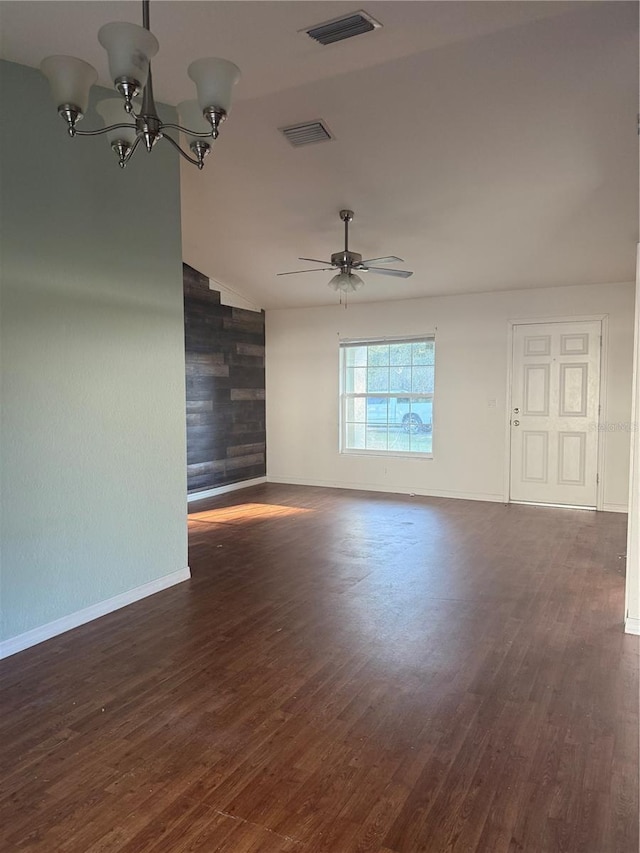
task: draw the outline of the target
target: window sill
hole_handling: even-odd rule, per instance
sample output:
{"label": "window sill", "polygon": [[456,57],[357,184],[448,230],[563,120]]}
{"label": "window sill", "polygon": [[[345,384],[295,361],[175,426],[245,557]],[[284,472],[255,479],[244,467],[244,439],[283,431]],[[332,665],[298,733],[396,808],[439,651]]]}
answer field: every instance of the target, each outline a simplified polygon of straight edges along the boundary
{"label": "window sill", "polygon": [[425,460],[433,460],[434,457],[433,452],[429,453],[402,451],[365,450],[348,450],[339,450],[340,456],[358,456],[387,458],[409,458]]}

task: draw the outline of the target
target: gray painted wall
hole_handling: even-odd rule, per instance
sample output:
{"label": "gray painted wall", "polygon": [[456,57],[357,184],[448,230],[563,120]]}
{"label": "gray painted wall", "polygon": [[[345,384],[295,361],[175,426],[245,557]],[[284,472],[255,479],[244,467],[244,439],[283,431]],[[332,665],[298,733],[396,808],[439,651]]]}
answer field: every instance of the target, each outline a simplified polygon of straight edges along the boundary
{"label": "gray painted wall", "polygon": [[[13,120],[0,122],[1,192],[1,494],[0,498],[2,639],[10,638],[187,567],[185,508],[186,502],[185,397],[179,174],[178,158],[161,141],[151,155],[140,149],[125,171],[119,169],[105,138],[70,140],[50,98],[47,81],[34,69],[4,62],[0,64],[2,114]],[[98,118],[92,109],[80,126],[97,127]],[[100,88],[98,98],[112,94]]]}

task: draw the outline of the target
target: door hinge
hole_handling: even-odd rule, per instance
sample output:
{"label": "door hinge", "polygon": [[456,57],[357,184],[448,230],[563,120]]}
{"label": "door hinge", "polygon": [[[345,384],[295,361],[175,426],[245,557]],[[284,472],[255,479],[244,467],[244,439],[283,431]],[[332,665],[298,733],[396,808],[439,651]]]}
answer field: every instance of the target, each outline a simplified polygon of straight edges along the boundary
{"label": "door hinge", "polygon": [[600,481],[600,477],[598,472],[596,475],[596,484],[599,485]]}

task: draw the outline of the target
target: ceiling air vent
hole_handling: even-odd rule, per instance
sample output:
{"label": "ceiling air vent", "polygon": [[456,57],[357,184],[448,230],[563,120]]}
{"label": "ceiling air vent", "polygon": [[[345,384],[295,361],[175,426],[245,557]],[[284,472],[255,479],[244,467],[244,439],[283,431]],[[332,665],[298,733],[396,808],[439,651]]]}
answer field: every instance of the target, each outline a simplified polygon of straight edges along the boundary
{"label": "ceiling air vent", "polygon": [[380,27],[382,25],[364,11],[358,11],[304,30],[311,38],[324,45],[330,44],[368,32]]}
{"label": "ceiling air vent", "polygon": [[330,132],[322,120],[317,120],[280,128],[280,131],[293,147],[297,147],[330,140],[333,138]]}

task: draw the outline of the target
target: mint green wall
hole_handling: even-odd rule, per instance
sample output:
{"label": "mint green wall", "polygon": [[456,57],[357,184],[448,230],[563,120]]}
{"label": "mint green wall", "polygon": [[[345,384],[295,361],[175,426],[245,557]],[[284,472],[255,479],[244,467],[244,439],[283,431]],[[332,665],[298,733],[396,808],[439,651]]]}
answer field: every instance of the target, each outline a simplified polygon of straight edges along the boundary
{"label": "mint green wall", "polygon": [[[184,403],[185,397],[179,181],[179,165],[176,153],[161,141],[151,155],[140,149],[125,171],[119,168],[105,138],[70,140],[51,100],[47,81],[35,70],[3,61],[0,65],[0,213],[1,243],[0,338],[2,366],[0,499],[2,639],[10,638],[186,567],[186,471]],[[96,114],[91,109],[79,128],[98,126]]]}

